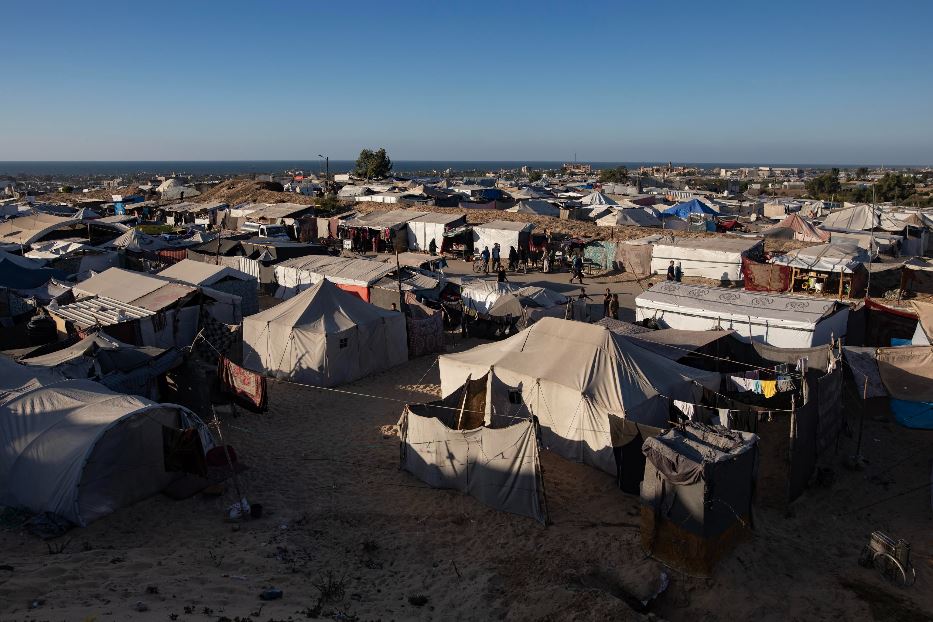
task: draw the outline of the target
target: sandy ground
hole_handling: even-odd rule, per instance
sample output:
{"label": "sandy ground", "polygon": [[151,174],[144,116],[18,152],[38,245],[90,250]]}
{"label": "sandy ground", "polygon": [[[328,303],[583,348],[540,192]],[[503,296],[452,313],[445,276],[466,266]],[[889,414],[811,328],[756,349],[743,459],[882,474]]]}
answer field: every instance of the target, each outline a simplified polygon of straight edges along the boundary
{"label": "sandy ground", "polygon": [[[198,496],[180,502],[156,496],[48,543],[15,531],[0,531],[0,620],[297,620],[316,618],[348,620],[564,620],[645,619],[625,602],[652,594],[665,567],[644,555],[639,538],[638,500],[617,490],[613,477],[544,452],[543,459],[548,506],[553,524],[544,527],[527,518],[497,512],[458,492],[431,489],[398,468],[398,439],[382,432],[398,420],[404,401],[427,401],[440,393],[436,357],[424,357],[342,388],[346,393],[272,383],[269,413],[225,418],[227,436],[249,468],[241,479],[249,499],[265,506],[263,518],[234,526],[223,521],[224,509],[236,499],[231,485],[220,499]],[[832,486],[812,487],[788,513],[766,508],[756,510],[754,535],[720,563],[713,579],[694,579],[669,570],[670,588],[655,602],[650,616],[673,620],[933,620],[933,538],[929,482],[933,433],[901,428],[882,410],[866,410],[863,449],[869,465],[862,471],[847,470],[842,463],[854,450],[854,435],[843,438],[838,452],[828,460],[836,475]],[[898,589],[856,563],[861,548],[875,528],[910,541],[919,579],[913,588]],[[258,594],[269,586],[284,590],[283,599],[263,603]],[[637,283],[611,284],[613,290],[635,292]],[[861,410],[847,410],[850,425],[855,431]],[[452,350],[476,345],[452,337]],[[591,285],[598,296],[605,279]]]}

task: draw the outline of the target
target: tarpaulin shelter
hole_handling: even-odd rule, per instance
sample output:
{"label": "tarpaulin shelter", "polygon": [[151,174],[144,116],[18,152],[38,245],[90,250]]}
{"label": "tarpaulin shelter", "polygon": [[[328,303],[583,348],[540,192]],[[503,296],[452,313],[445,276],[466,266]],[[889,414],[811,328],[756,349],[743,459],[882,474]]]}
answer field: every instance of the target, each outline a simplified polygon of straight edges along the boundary
{"label": "tarpaulin shelter", "polygon": [[581,198],[580,203],[585,206],[614,206],[619,204],[613,199],[599,191],[595,191]]}
{"label": "tarpaulin shelter", "polygon": [[746,291],[765,292],[787,292],[791,290],[792,286],[793,269],[788,266],[770,263],[759,262],[743,256],[742,263],[743,286]]}
{"label": "tarpaulin shelter", "polygon": [[61,271],[49,268],[43,266],[43,262],[11,254],[0,250],[0,287],[15,290],[29,290],[41,287],[53,279],[64,279],[67,275]]}
{"label": "tarpaulin shelter", "polygon": [[243,366],[273,377],[300,383],[321,386],[332,386],[347,383],[405,362],[408,357],[405,317],[401,313],[383,310],[344,291],[325,278],[317,284],[286,301],[267,310],[245,318],[243,322]]}
{"label": "tarpaulin shelter", "polygon": [[830,236],[828,232],[822,231],[796,213],[792,213],[786,217],[780,222],[762,231],[760,234],[767,238],[790,239],[808,242],[824,242],[828,241]]}
{"label": "tarpaulin shelter", "polygon": [[710,576],[716,562],[732,549],[751,521],[753,496],[758,467],[758,437],[754,434],[703,425],[691,422],[680,428],[675,428],[644,442],[643,449],[646,459],[645,473],[641,488],[642,542],[646,552],[664,563],[694,576]]}
{"label": "tarpaulin shelter", "polygon": [[615,209],[610,213],[597,219],[595,223],[599,226],[629,226],[652,227],[661,227],[661,223],[660,219],[646,209],[638,208],[627,208],[625,209]]}
{"label": "tarpaulin shelter", "polygon": [[885,212],[879,207],[873,207],[867,204],[861,204],[831,212],[826,216],[821,224],[822,228],[843,231],[866,231],[874,229],[880,229],[886,231],[897,232],[902,231],[908,224],[898,220]]}
{"label": "tarpaulin shelter", "polygon": [[612,448],[621,441],[621,426],[624,419],[656,426],[667,425],[670,398],[694,401],[702,392],[702,387],[718,388],[720,380],[719,373],[691,369],[654,354],[599,326],[546,317],[527,329],[500,342],[484,345],[456,354],[442,355],[439,360],[442,396],[446,397],[458,390],[468,378],[479,378],[494,369],[496,383],[501,383],[513,402],[521,405],[541,423],[545,446],[568,459],[588,464],[612,474],[617,472]]}
{"label": "tarpaulin shelter", "polygon": [[714,238],[682,238],[671,241],[660,241],[653,246],[651,266],[652,273],[665,274],[671,261],[681,264],[684,277],[700,277],[725,281],[742,281],[742,257],[760,257],[763,253],[763,240],[734,237],[716,237]]}
{"label": "tarpaulin shelter", "polygon": [[718,213],[706,204],[696,198],[691,200],[674,205],[661,211],[661,218],[672,217],[677,217],[686,220],[693,214],[710,215],[718,215]]}
{"label": "tarpaulin shelter", "polygon": [[856,246],[827,243],[795,250],[772,258],[771,262],[800,270],[810,270],[820,272],[853,274],[865,263],[869,261],[868,254]]}
{"label": "tarpaulin shelter", "polygon": [[432,487],[460,490],[492,508],[530,517],[542,523],[547,521],[543,476],[540,466],[536,427],[531,417],[503,418],[495,422],[484,419],[484,411],[495,401],[507,403],[508,395],[493,396],[490,392],[502,388],[501,383],[492,382],[487,374],[474,380],[468,379],[463,386],[443,400],[424,404],[407,405],[399,422],[401,445],[400,467]]}
{"label": "tarpaulin shelter", "polygon": [[513,207],[506,210],[507,212],[541,216],[558,218],[560,215],[560,209],[547,201],[539,199],[531,199],[522,201]]}
{"label": "tarpaulin shelter", "polygon": [[916,346],[931,345],[933,342],[933,303],[917,301],[912,301],[912,304],[918,315],[918,320],[914,335],[911,340],[911,344]]}
{"label": "tarpaulin shelter", "polygon": [[225,292],[240,297],[241,301],[241,310],[243,315],[250,315],[259,311],[259,298],[258,293],[259,285],[257,277],[232,267],[202,262],[188,259],[183,260],[159,272],[159,276],[197,286],[208,287],[213,290]]}
{"label": "tarpaulin shelter", "polygon": [[407,222],[408,249],[428,252],[432,239],[435,243],[437,252],[442,252],[446,250],[444,246],[446,231],[466,224],[466,214],[428,213],[413,219]]}
{"label": "tarpaulin shelter", "polygon": [[287,260],[275,266],[275,277],[279,286],[276,292],[276,297],[286,299],[326,279],[342,289],[355,295],[365,302],[370,300],[370,287],[397,268],[394,264],[368,259],[349,258],[326,255],[311,255]]}
{"label": "tarpaulin shelter", "polygon": [[116,393],[92,380],[53,380],[49,373],[37,373],[4,359],[0,364],[0,386],[4,390],[0,402],[0,505],[29,509],[33,512],[50,512],[82,527],[97,519],[160,492],[179,477],[179,473],[166,471],[163,450],[163,430],[197,427],[201,433],[203,449],[209,449],[209,434],[195,415],[181,406],[157,403],[144,398]]}
{"label": "tarpaulin shelter", "polygon": [[693,285],[671,282],[660,282],[636,297],[636,320],[655,319],[662,327],[689,330],[731,329],[743,341],[757,341],[781,347],[808,347],[830,343],[831,337],[840,338],[846,335],[849,308],[833,300],[782,294],[763,294],[741,290]]}
{"label": "tarpaulin shelter", "polygon": [[499,243],[503,262],[507,258],[510,247],[521,248],[528,248],[531,232],[534,227],[533,223],[528,223],[505,221],[494,221],[480,225],[474,225],[473,230],[473,247],[476,252],[482,251],[484,247],[488,247],[491,252],[495,243]]}

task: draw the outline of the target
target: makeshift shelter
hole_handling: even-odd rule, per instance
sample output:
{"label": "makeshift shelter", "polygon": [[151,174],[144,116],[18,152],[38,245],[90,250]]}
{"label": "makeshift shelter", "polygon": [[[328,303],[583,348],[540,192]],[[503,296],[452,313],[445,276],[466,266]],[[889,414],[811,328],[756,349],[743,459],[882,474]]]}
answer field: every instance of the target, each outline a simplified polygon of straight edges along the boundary
{"label": "makeshift shelter", "polygon": [[767,238],[786,239],[790,239],[808,242],[825,242],[829,240],[829,233],[816,228],[813,224],[806,220],[797,213],[792,213],[786,217],[780,222],[762,231],[760,234]]}
{"label": "makeshift shelter", "polygon": [[504,417],[493,422],[484,413],[494,402],[507,403],[508,395],[494,395],[489,392],[502,389],[501,383],[491,381],[491,373],[473,380],[469,378],[463,386],[443,400],[424,404],[407,405],[399,422],[401,444],[400,467],[432,487],[459,490],[496,509],[530,517],[542,523],[547,521],[543,477],[538,454],[537,427],[530,417]]}
{"label": "makeshift shelter", "polygon": [[185,259],[159,272],[159,276],[173,280],[197,286],[209,287],[213,290],[224,292],[237,296],[241,299],[241,310],[243,315],[250,315],[259,311],[258,287],[259,288],[258,278],[234,268],[221,265],[211,264],[189,259]]}
{"label": "makeshift shelter", "polygon": [[649,211],[641,208],[628,208],[624,209],[615,209],[610,213],[596,220],[597,226],[622,226],[661,227],[661,221]]}
{"label": "makeshift shelter", "polygon": [[580,203],[585,206],[614,206],[619,204],[616,201],[599,191],[595,191],[587,195],[580,199]]}
{"label": "makeshift shelter", "polygon": [[715,215],[719,214],[705,203],[695,198],[688,201],[680,203],[665,209],[661,210],[661,217],[664,218],[673,216],[685,220],[689,219],[691,215],[697,214],[702,215]]}
{"label": "makeshift shelter", "polygon": [[822,228],[843,231],[867,231],[875,229],[894,232],[904,231],[906,224],[883,212],[881,208],[865,204],[862,204],[831,212],[826,216],[821,224]]}
{"label": "makeshift shelter", "polygon": [[408,248],[412,250],[428,252],[432,239],[435,243],[437,252],[441,253],[448,250],[445,246],[445,231],[466,225],[466,214],[458,214],[429,213],[411,220],[406,223],[407,228]]}
{"label": "makeshift shelter", "polygon": [[431,353],[444,351],[443,314],[441,310],[431,308],[419,302],[414,294],[406,291],[405,298],[405,309],[408,339],[408,354],[413,358]]}
{"label": "makeshift shelter", "polygon": [[916,311],[918,316],[917,328],[911,340],[911,344],[916,346],[931,345],[933,342],[933,303],[928,302],[912,301],[912,304]]}
{"label": "makeshift shelter", "polygon": [[645,476],[641,487],[642,543],[647,552],[664,563],[693,576],[710,576],[716,562],[728,553],[751,522],[753,496],[758,467],[758,437],[754,434],[703,425],[691,422],[644,441],[643,450],[646,460]]}
{"label": "makeshift shelter", "polygon": [[276,378],[319,386],[332,386],[347,383],[405,362],[408,357],[405,317],[400,313],[380,309],[341,289],[326,279],[322,279],[317,284],[286,301],[263,312],[245,318],[243,322],[243,366]]}
{"label": "makeshift shelter", "polygon": [[821,291],[834,291],[828,280],[833,275],[838,284],[835,291],[840,298],[846,293],[851,297],[861,297],[868,277],[863,264],[869,260],[869,256],[856,246],[846,246],[830,243],[795,250],[771,259],[771,263],[792,268],[790,289],[805,289]]}
{"label": "makeshift shelter", "polygon": [[198,428],[202,452],[211,446],[209,433],[195,415],[181,406],[157,403],[144,398],[116,393],[98,383],[88,380],[52,380],[47,373],[44,380],[35,378],[36,373],[3,358],[0,364],[0,385],[3,389],[0,407],[0,505],[23,508],[35,513],[50,512],[80,526],[85,526],[97,519],[160,492],[179,477],[179,473],[167,471],[163,451],[164,430]]}
{"label": "makeshift shelter", "polygon": [[697,331],[729,329],[734,330],[737,337],[745,341],[756,341],[784,348],[808,347],[830,343],[831,338],[841,338],[846,336],[849,307],[833,300],[780,294],[762,294],[733,289],[690,285],[673,282],[660,282],[636,297],[636,321],[653,319],[663,327]]}
{"label": "makeshift shelter", "polygon": [[464,279],[461,283],[461,300],[464,312],[475,318],[497,321],[511,319],[520,330],[544,317],[564,317],[565,311],[564,307],[569,301],[567,297],[553,290],[545,288],[514,283],[475,279]]}
{"label": "makeshift shelter", "polygon": [[513,406],[520,406],[540,421],[545,445],[565,458],[588,464],[612,474],[617,472],[613,448],[622,444],[622,424],[625,419],[655,426],[667,425],[670,398],[696,401],[704,386],[715,389],[719,386],[720,374],[687,368],[637,346],[603,327],[571,321],[545,317],[527,329],[501,342],[484,345],[456,354],[442,355],[439,360],[442,396],[446,397],[459,390],[468,378],[479,378],[494,369],[494,382],[503,385],[496,392],[507,396]]}
{"label": "makeshift shelter", "polygon": [[671,241],[660,241],[652,248],[651,273],[665,274],[671,261],[681,264],[684,277],[699,277],[724,281],[742,281],[742,257],[756,258],[763,255],[763,240],[734,237],[716,237],[714,238],[682,238]]}
{"label": "makeshift shelter", "polygon": [[504,221],[495,221],[481,225],[473,226],[473,247],[476,252],[481,252],[486,246],[491,250],[496,242],[500,245],[503,261],[507,257],[510,247],[527,249],[530,241],[531,232],[534,227],[533,223],[528,223]]}
{"label": "makeshift shelter", "polygon": [[507,212],[557,218],[560,216],[560,209],[547,201],[539,199],[529,199],[522,201],[513,207],[506,210]]}
{"label": "makeshift shelter", "polygon": [[325,278],[342,289],[355,295],[365,301],[370,302],[370,288],[378,281],[396,269],[395,264],[368,259],[361,259],[338,257],[327,255],[310,255],[284,261],[274,267],[276,281],[279,286],[275,297],[286,299],[320,282]]}

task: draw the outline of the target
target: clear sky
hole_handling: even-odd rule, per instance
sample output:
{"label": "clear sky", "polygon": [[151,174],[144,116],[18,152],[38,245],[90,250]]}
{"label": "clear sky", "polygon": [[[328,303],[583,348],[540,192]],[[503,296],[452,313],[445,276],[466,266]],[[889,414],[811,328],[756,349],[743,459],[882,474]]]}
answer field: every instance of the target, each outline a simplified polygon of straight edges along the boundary
{"label": "clear sky", "polygon": [[509,0],[457,2],[346,2],[130,1],[55,2],[13,0],[0,8],[0,160],[312,159],[320,152],[337,159],[354,159],[362,147],[385,147],[393,159],[554,160],[641,161],[933,164],[933,1],[691,1],[517,2]]}

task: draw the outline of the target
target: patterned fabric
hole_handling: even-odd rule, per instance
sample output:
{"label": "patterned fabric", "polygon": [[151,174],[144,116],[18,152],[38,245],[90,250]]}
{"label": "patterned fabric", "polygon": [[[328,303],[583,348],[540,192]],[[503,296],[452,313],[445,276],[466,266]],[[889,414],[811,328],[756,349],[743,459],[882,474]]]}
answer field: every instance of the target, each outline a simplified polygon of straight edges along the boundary
{"label": "patterned fabric", "polygon": [[214,318],[203,306],[200,312],[200,327],[202,339],[199,339],[195,345],[195,350],[199,358],[210,363],[216,363],[221,354],[235,360],[239,360],[239,354],[241,350],[239,346],[242,338],[241,325],[227,325]]}
{"label": "patterned fabric", "polygon": [[407,318],[409,357],[415,357],[430,353],[443,351],[444,344],[443,321],[442,311],[431,309],[420,303],[411,291],[406,291],[405,300],[409,314]]}
{"label": "patterned fabric", "polygon": [[787,266],[756,262],[746,257],[742,257],[742,264],[743,284],[746,291],[783,292],[789,291],[791,284],[792,269]]}
{"label": "patterned fabric", "polygon": [[225,357],[221,356],[218,363],[218,374],[223,391],[231,395],[244,407],[255,412],[264,412],[267,407],[268,392],[266,378],[257,373],[241,367]]}

